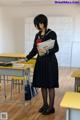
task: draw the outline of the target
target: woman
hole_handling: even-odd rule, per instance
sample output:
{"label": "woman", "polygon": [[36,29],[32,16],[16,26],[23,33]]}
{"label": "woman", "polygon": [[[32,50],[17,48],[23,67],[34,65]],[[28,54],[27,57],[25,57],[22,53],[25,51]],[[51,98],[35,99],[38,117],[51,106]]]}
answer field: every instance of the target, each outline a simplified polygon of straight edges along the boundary
{"label": "woman", "polygon": [[[55,112],[54,104],[55,92],[55,88],[58,88],[59,87],[58,80],[58,65],[57,60],[55,54],[59,49],[57,41],[57,36],[55,32],[50,29],[47,28],[48,22],[47,17],[45,15],[41,14],[37,16],[34,19],[34,24],[37,29],[39,32],[36,34],[33,47],[30,53],[27,55],[26,60],[30,60],[31,58],[37,54],[38,54],[36,61],[35,70],[34,68],[33,82],[33,86],[36,87],[41,88],[41,91],[43,100],[43,104],[41,108],[39,110],[42,114],[47,115]],[[48,40],[55,40],[54,47],[48,50],[45,47],[45,51],[44,49],[40,49],[39,51],[38,47],[38,43],[40,43]],[[47,92],[49,92],[49,103],[48,105],[47,96]],[[39,53],[39,52],[43,54],[41,56]]]}

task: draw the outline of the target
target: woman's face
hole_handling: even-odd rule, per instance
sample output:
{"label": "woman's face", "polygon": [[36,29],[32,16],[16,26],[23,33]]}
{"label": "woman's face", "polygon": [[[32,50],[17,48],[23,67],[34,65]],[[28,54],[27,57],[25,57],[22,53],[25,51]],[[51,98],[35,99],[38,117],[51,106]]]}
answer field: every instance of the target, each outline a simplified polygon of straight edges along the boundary
{"label": "woman's face", "polygon": [[36,24],[36,29],[40,30],[38,31],[43,31],[45,28],[43,23],[39,23],[39,29],[37,25]]}

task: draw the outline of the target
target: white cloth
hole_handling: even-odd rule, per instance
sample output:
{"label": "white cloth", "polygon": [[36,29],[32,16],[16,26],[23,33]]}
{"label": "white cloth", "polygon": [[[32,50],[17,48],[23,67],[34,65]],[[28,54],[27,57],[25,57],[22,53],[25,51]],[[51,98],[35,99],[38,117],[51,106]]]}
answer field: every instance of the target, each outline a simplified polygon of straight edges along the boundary
{"label": "white cloth", "polygon": [[47,51],[49,51],[50,48],[51,50],[54,46],[55,40],[50,39],[48,40],[40,43],[39,42],[37,46],[38,50],[40,56],[44,55]]}

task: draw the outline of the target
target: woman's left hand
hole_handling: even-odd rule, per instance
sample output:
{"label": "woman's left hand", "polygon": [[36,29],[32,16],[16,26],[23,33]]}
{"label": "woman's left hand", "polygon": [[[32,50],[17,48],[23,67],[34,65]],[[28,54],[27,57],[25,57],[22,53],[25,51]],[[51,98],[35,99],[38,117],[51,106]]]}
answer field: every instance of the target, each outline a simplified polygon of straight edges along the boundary
{"label": "woman's left hand", "polygon": [[40,49],[38,48],[39,55],[41,56],[45,54],[46,54],[46,50],[44,49]]}

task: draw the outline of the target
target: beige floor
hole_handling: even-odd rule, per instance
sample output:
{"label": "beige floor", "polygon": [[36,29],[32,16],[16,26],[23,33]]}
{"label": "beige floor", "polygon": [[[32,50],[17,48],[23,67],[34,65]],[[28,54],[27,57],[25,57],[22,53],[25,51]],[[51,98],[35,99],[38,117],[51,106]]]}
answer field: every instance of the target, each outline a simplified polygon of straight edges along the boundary
{"label": "beige floor", "polygon": [[39,107],[42,105],[42,100],[40,91],[39,94],[34,98],[33,98],[31,102],[27,102],[29,103],[24,107],[22,104],[10,103],[0,104],[0,112],[8,112],[9,120],[65,120],[65,109],[61,108],[60,105],[61,100],[66,91],[73,91],[74,89],[74,78],[71,78],[71,74],[73,70],[66,68],[60,68],[59,73],[59,79],[60,87],[57,89],[56,90],[55,106],[56,111],[55,114],[48,115],[46,116],[39,113],[38,112]]}

